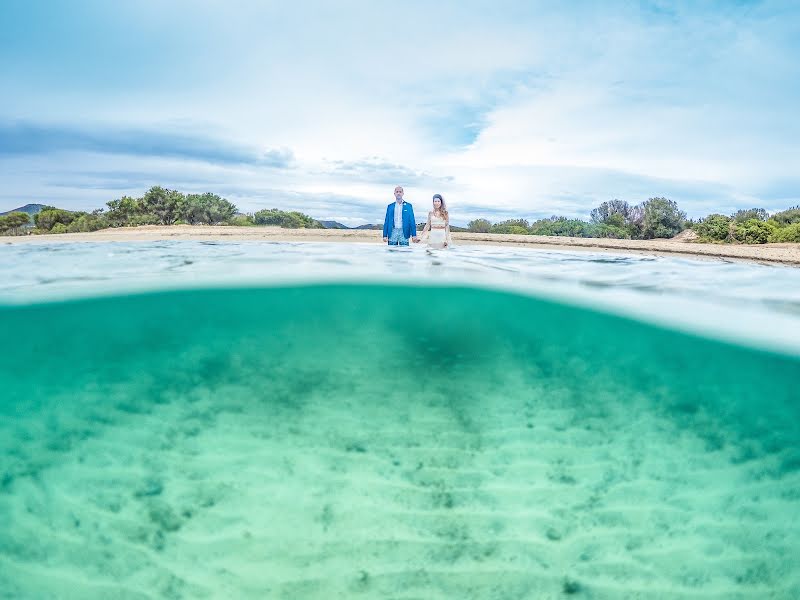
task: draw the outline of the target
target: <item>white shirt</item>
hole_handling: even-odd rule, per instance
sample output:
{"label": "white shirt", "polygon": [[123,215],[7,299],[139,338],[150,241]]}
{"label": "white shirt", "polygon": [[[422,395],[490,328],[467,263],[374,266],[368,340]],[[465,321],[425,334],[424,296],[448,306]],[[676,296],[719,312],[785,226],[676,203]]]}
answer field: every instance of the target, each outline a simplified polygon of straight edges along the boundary
{"label": "white shirt", "polygon": [[396,202],[394,212],[394,228],[398,229],[402,229],[403,220],[402,219],[402,211],[404,202]]}

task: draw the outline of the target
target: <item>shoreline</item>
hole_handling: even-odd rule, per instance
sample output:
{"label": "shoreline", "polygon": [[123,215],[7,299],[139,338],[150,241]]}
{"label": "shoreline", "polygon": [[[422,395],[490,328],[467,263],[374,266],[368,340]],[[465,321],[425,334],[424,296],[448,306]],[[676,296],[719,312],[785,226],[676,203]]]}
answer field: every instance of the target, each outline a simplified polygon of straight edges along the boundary
{"label": "shoreline", "polygon": [[[552,249],[604,252],[643,255],[683,255],[688,257],[724,260],[737,260],[800,267],[800,244],[783,243],[756,245],[728,245],[690,242],[677,240],[624,240],[600,238],[583,238],[527,235],[467,233],[452,233],[454,243],[500,246],[524,247],[543,250]],[[349,243],[382,243],[381,232],[376,230],[306,229],[286,229],[275,226],[250,227],[189,225],[147,226],[106,229],[93,232],[15,236],[3,236],[1,244],[90,242],[133,242],[178,240],[211,241],[330,242]]]}

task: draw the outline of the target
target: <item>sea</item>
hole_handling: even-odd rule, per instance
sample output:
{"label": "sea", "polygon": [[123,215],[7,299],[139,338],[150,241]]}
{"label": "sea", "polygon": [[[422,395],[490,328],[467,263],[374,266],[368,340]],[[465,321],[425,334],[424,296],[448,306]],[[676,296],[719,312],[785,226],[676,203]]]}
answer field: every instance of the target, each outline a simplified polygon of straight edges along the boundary
{"label": "sea", "polygon": [[374,243],[175,242],[0,244],[0,599],[362,599],[800,599],[800,268],[643,254],[469,246],[434,252],[418,246],[394,250]]}

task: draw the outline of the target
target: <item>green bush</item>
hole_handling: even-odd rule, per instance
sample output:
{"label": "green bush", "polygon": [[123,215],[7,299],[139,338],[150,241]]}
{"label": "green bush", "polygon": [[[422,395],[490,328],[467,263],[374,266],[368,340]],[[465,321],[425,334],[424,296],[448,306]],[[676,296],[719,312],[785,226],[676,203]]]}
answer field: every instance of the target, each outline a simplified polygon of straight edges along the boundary
{"label": "green bush", "polygon": [[706,217],[693,225],[693,229],[702,239],[722,241],[726,240],[729,236],[730,226],[732,219],[724,215],[718,214],[713,214]]}
{"label": "green bush", "polygon": [[737,225],[735,229],[735,238],[739,241],[748,244],[762,244],[768,242],[775,229],[774,226],[769,223],[753,218]]}
{"label": "green bush", "polygon": [[800,206],[796,206],[780,212],[773,214],[770,219],[775,221],[778,226],[783,226],[796,223],[800,223]]}
{"label": "green bush", "polygon": [[661,197],[659,198],[650,198],[641,205],[642,216],[641,223],[641,235],[644,239],[663,238],[671,238],[685,229],[686,213],[680,210],[675,201]]}
{"label": "green bush", "polygon": [[593,226],[586,222],[578,219],[569,219],[565,217],[558,217],[554,216],[547,219],[542,219],[535,222],[530,226],[530,233],[535,235],[554,236],[583,237],[590,237]]}
{"label": "green bush", "polygon": [[305,214],[295,211],[288,212],[277,209],[267,209],[257,212],[253,215],[253,219],[256,225],[277,225],[284,228],[325,228],[322,224]]}
{"label": "green bush", "polygon": [[774,229],[769,241],[774,242],[800,242],[800,221],[786,226]]}
{"label": "green bush", "polygon": [[62,223],[57,223],[49,230],[50,232],[51,233],[56,234],[67,233],[67,227]]}
{"label": "green bush", "polygon": [[255,226],[254,218],[250,215],[234,215],[226,224],[234,226]]}
{"label": "green bush", "polygon": [[108,221],[103,214],[97,213],[88,214],[84,213],[74,220],[68,225],[66,227],[67,232],[89,232],[107,228],[109,225]]}
{"label": "green bush", "polygon": [[631,232],[624,226],[613,225],[608,223],[597,223],[599,224],[592,225],[589,230],[589,237],[619,239],[631,239]]}
{"label": "green bush", "polygon": [[492,225],[487,219],[476,219],[469,222],[466,229],[470,232],[479,233],[489,233],[491,229]]}
{"label": "green bush", "polygon": [[530,234],[528,221],[524,219],[510,219],[491,225],[490,232],[500,234]]}

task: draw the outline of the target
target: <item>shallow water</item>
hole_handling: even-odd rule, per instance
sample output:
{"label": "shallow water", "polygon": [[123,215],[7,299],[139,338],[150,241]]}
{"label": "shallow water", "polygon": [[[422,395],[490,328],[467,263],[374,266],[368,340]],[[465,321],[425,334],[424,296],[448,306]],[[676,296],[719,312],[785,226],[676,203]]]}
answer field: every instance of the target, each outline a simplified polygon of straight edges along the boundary
{"label": "shallow water", "polygon": [[[59,246],[55,253],[12,248],[15,265],[2,282],[0,388],[0,523],[0,588],[2,598],[629,598],[796,598],[800,592],[800,427],[797,385],[800,361],[789,343],[769,348],[771,336],[751,337],[748,327],[722,326],[718,314],[746,314],[784,334],[796,332],[794,269],[609,255],[464,249],[451,254],[391,253],[382,248],[317,245],[212,245],[171,243],[141,246],[113,244]],[[737,345],[611,314],[593,306],[741,341]],[[306,279],[358,280],[307,284],[295,281],[300,270]],[[250,288],[206,287],[211,283],[247,283]],[[649,305],[679,307],[661,317]],[[125,289],[149,289],[145,294],[113,295]],[[264,287],[270,280],[292,285]]]}

